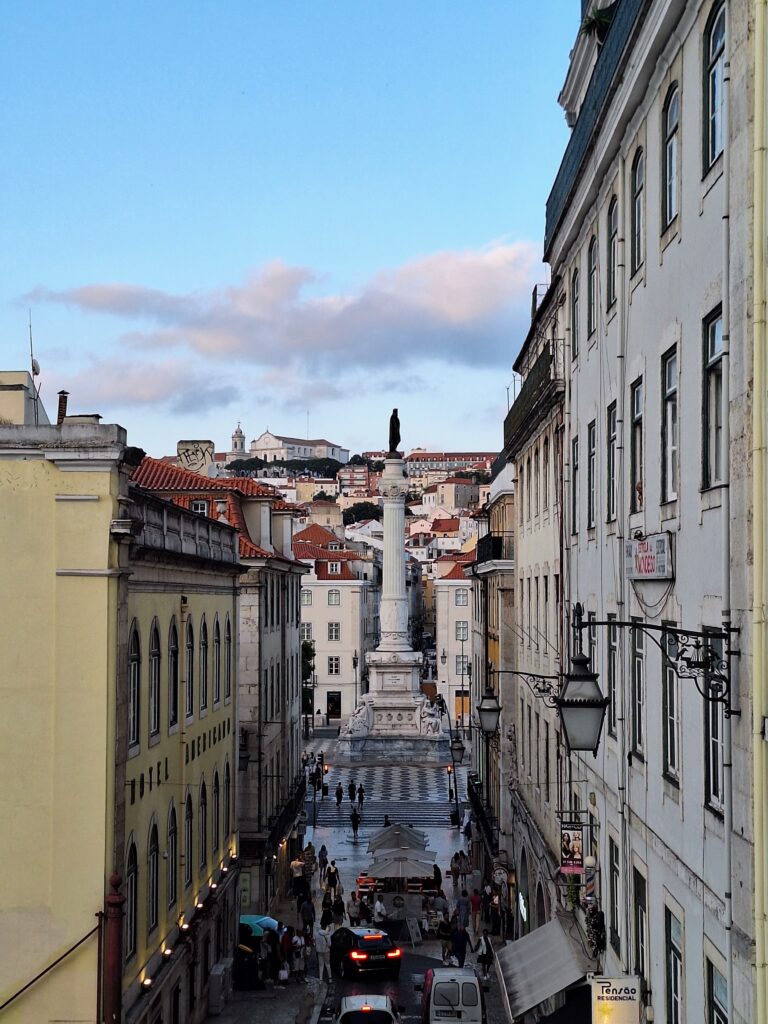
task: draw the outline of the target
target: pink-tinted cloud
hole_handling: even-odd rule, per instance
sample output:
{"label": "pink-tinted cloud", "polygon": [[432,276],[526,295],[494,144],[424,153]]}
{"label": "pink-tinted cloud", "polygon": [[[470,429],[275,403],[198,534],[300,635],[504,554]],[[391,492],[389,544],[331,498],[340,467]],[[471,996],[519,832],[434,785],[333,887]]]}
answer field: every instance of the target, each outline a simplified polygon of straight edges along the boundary
{"label": "pink-tinted cloud", "polygon": [[[289,372],[296,377],[296,395],[302,395],[301,379],[317,384],[314,373],[345,375],[374,367],[406,367],[424,361],[474,366],[509,364],[528,325],[531,286],[540,279],[539,246],[525,242],[510,244],[497,242],[476,250],[437,252],[376,275],[355,293],[307,296],[307,287],[318,283],[318,275],[308,269],[273,261],[248,277],[242,284],[218,290],[177,295],[137,285],[99,283],[66,290],[38,288],[24,299],[57,303],[91,313],[109,314],[137,322],[135,329],[121,337],[126,348],[156,350],[189,347],[205,359],[231,358]],[[137,381],[136,391],[157,386]]]}

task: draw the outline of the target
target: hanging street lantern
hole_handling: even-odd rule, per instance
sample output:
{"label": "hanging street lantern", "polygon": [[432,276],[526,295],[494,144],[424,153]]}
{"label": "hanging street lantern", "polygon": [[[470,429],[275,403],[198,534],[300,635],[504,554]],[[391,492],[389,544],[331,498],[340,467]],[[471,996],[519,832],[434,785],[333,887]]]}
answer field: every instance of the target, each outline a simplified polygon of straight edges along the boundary
{"label": "hanging street lantern", "polygon": [[568,748],[572,751],[591,751],[596,758],[599,745],[605,713],[609,702],[609,697],[604,697],[598,685],[598,674],[590,670],[589,657],[580,651],[571,658],[571,671],[566,674],[564,684],[558,696],[553,699],[559,712]]}

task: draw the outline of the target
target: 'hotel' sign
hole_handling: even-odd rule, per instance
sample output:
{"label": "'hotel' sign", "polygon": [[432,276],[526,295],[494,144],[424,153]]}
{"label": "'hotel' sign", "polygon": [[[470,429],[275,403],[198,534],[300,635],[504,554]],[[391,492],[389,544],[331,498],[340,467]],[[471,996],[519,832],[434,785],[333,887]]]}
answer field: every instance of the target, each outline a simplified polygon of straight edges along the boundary
{"label": "'hotel' sign", "polygon": [[625,541],[625,562],[627,579],[652,580],[671,579],[673,574],[672,567],[670,534],[666,533],[648,534],[642,539],[631,538]]}

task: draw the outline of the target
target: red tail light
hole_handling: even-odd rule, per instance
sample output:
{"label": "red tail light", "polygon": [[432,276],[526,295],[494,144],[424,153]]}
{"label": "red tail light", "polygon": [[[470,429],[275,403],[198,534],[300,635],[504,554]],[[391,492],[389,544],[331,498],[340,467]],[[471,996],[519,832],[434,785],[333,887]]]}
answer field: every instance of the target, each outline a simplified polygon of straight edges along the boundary
{"label": "red tail light", "polygon": [[401,949],[396,947],[392,950],[388,951],[386,955],[388,959],[389,958],[397,958],[401,957],[402,953],[401,954]]}
{"label": "red tail light", "polygon": [[355,951],[351,951],[350,955],[351,959],[356,960],[368,960],[368,954],[363,952]]}

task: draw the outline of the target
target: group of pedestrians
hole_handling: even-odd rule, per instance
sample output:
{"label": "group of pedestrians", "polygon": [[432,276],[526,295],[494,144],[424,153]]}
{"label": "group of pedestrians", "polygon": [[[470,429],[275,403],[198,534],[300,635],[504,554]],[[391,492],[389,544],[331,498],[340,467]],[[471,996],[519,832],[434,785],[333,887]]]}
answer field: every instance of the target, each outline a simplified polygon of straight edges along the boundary
{"label": "group of pedestrians", "polygon": [[[365,799],[365,789],[362,783],[357,786],[354,779],[350,779],[347,788],[347,794],[352,807],[350,815],[350,820],[352,827],[353,837],[353,841],[357,842],[359,833],[359,829],[362,819],[362,815]],[[340,780],[335,788],[335,796],[337,809],[341,809],[344,800],[345,790]]]}

